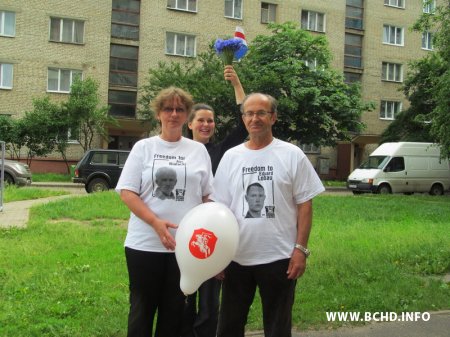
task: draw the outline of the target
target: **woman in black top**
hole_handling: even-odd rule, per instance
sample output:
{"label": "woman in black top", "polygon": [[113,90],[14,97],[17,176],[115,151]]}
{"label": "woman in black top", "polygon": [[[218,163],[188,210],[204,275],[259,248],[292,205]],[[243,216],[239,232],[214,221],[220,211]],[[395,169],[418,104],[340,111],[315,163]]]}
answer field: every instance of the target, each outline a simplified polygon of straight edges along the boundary
{"label": "woman in black top", "polygon": [[[217,327],[219,307],[219,298],[221,283],[217,278],[211,278],[203,283],[198,290],[199,297],[197,309],[197,293],[189,295],[186,302],[183,323],[182,337],[215,337]],[[242,143],[247,138],[248,134],[240,114],[237,118],[237,126],[229,132],[222,141],[212,144],[211,139],[214,134],[215,128],[215,116],[213,108],[206,104],[195,104],[188,118],[188,137],[205,145],[211,158],[213,175],[214,174],[223,155],[227,150]],[[224,78],[232,84],[234,88],[237,106],[241,104],[245,97],[245,93],[238,77],[233,67],[230,65],[225,67],[224,72]]]}

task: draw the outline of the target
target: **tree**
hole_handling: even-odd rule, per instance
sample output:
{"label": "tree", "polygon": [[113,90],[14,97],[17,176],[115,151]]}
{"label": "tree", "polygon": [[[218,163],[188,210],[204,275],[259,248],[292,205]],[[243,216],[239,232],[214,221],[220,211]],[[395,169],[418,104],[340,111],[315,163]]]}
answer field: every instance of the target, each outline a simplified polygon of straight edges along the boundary
{"label": "tree", "polygon": [[439,79],[445,71],[443,62],[435,53],[428,57],[411,63],[411,71],[406,78],[402,88],[405,95],[410,102],[410,107],[397,115],[395,120],[383,131],[382,135],[381,142],[411,141],[428,142],[435,142],[439,141],[431,134],[431,121],[429,117],[436,105],[436,103],[433,92]]}
{"label": "tree", "polygon": [[[331,58],[325,37],[316,37],[301,29],[293,22],[283,24],[270,24],[271,35],[260,35],[252,41],[248,54],[235,66],[246,92],[261,92],[269,94],[278,99],[279,120],[275,125],[274,132],[277,137],[290,141],[296,140],[302,143],[313,143],[317,145],[335,145],[338,140],[350,139],[352,133],[362,130],[363,125],[360,121],[361,114],[365,111],[371,109],[372,105],[362,102],[358,85],[345,85],[342,75],[331,69],[329,63]],[[158,68],[149,70],[148,84],[142,88],[143,94],[140,102],[145,108],[159,90],[170,85],[177,85],[191,92],[197,102],[206,102],[214,107],[220,117],[216,123],[219,138],[235,123],[236,107],[232,88],[223,78],[223,65],[211,47],[209,51],[183,65],[175,63],[160,63]],[[139,110],[144,118],[152,119],[151,111],[147,108]],[[314,69],[307,64],[316,64]]]}
{"label": "tree", "polygon": [[27,161],[28,165],[31,165],[31,161],[35,156],[44,157],[51,153],[55,147],[58,140],[58,124],[61,119],[60,115],[61,109],[59,105],[51,102],[48,96],[42,98],[33,100],[33,110],[24,114],[26,115],[20,119],[19,135],[21,134],[24,140],[24,144],[27,148]]}
{"label": "tree", "polygon": [[71,138],[77,140],[85,151],[92,148],[92,141],[97,134],[108,141],[108,136],[106,128],[106,124],[118,125],[116,119],[108,115],[109,106],[99,106],[100,102],[98,91],[99,84],[91,78],[83,80],[76,78],[72,83],[70,96],[67,102],[63,103],[63,109],[69,122],[71,134]]}
{"label": "tree", "polygon": [[[424,13],[414,25],[413,30],[421,32],[432,32],[435,52],[420,60],[411,64],[412,71],[405,80],[404,91],[411,103],[410,108],[406,111],[400,113],[398,117],[383,134],[383,140],[411,140],[420,141],[424,140],[439,143],[441,147],[441,156],[450,158],[450,29],[450,1],[446,0],[432,13]],[[401,137],[396,137],[395,132],[402,129],[402,124],[406,125],[406,132],[400,133]]]}
{"label": "tree", "polygon": [[6,151],[8,151],[12,159],[20,158],[20,150],[24,143],[24,139],[17,137],[19,126],[19,121],[10,117],[6,115],[0,115],[0,140],[4,141],[6,145]]}
{"label": "tree", "polygon": [[[425,120],[431,120],[431,134],[441,146],[441,156],[450,158],[450,64],[450,0],[444,0],[442,4],[437,7],[434,13],[424,13],[413,27],[416,31],[427,32],[433,31],[433,43],[436,50],[437,57],[441,59],[442,65],[444,70],[441,75],[437,78],[431,92],[433,98],[435,102],[435,106],[431,112],[421,117]],[[427,1],[431,4],[431,0]]]}

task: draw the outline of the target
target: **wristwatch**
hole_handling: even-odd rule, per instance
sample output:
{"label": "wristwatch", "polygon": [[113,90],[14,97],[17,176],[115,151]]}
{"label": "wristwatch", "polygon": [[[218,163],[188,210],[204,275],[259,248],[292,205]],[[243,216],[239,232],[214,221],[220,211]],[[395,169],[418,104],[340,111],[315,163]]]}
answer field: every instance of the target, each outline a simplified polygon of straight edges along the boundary
{"label": "wristwatch", "polygon": [[309,257],[311,253],[310,250],[298,243],[296,243],[295,246],[295,248],[299,250],[307,257]]}

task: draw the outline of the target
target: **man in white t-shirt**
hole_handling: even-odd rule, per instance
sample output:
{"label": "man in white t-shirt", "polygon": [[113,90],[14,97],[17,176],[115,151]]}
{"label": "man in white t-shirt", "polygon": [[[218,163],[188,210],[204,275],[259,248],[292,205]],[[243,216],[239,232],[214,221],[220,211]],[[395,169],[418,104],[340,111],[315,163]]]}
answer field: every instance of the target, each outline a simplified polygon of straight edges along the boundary
{"label": "man in white t-shirt", "polygon": [[[264,333],[266,337],[291,337],[292,309],[294,301],[296,281],[305,271],[307,257],[310,253],[307,247],[312,221],[312,198],[324,191],[324,187],[307,157],[298,147],[273,137],[272,128],[277,118],[277,102],[272,96],[256,93],[247,96],[241,107],[243,120],[250,136],[248,141],[227,151],[219,164],[214,181],[214,189],[211,199],[225,204],[232,210],[238,221],[240,229],[240,239],[237,252],[232,262],[225,271],[217,337],[243,337],[248,313],[258,286],[263,305]],[[264,195],[256,204],[259,210],[256,216],[247,216],[253,212],[247,194],[247,189],[259,186]]]}

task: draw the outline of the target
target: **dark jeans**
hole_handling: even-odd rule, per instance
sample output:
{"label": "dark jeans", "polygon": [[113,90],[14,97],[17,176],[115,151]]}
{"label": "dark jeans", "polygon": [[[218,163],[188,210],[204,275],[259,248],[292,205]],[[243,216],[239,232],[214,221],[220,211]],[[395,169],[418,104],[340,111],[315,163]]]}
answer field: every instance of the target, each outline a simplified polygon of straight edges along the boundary
{"label": "dark jeans", "polygon": [[174,253],[159,253],[134,250],[126,247],[125,252],[129,276],[130,302],[130,308],[128,320],[128,337],[151,337],[154,319],[157,310],[158,313],[155,330],[155,337],[179,337],[181,328],[181,321],[185,297],[181,291],[179,283],[180,278],[180,274]]}
{"label": "dark jeans", "polygon": [[225,277],[222,288],[222,299],[219,317],[218,330],[217,337],[244,337],[246,323],[249,310],[254,298],[256,288],[258,286],[262,304],[264,331],[265,337],[291,337],[292,315],[292,308],[294,300],[296,281],[287,279],[286,271],[290,260],[286,259],[267,264],[251,266],[243,266],[233,262],[229,265],[225,271]]}
{"label": "dark jeans", "polygon": [[[211,278],[203,283],[199,288],[197,292],[193,294],[188,296],[184,311],[183,324],[181,337],[215,337],[217,328],[221,282],[215,278]],[[197,307],[197,294],[198,292],[198,310]]]}

